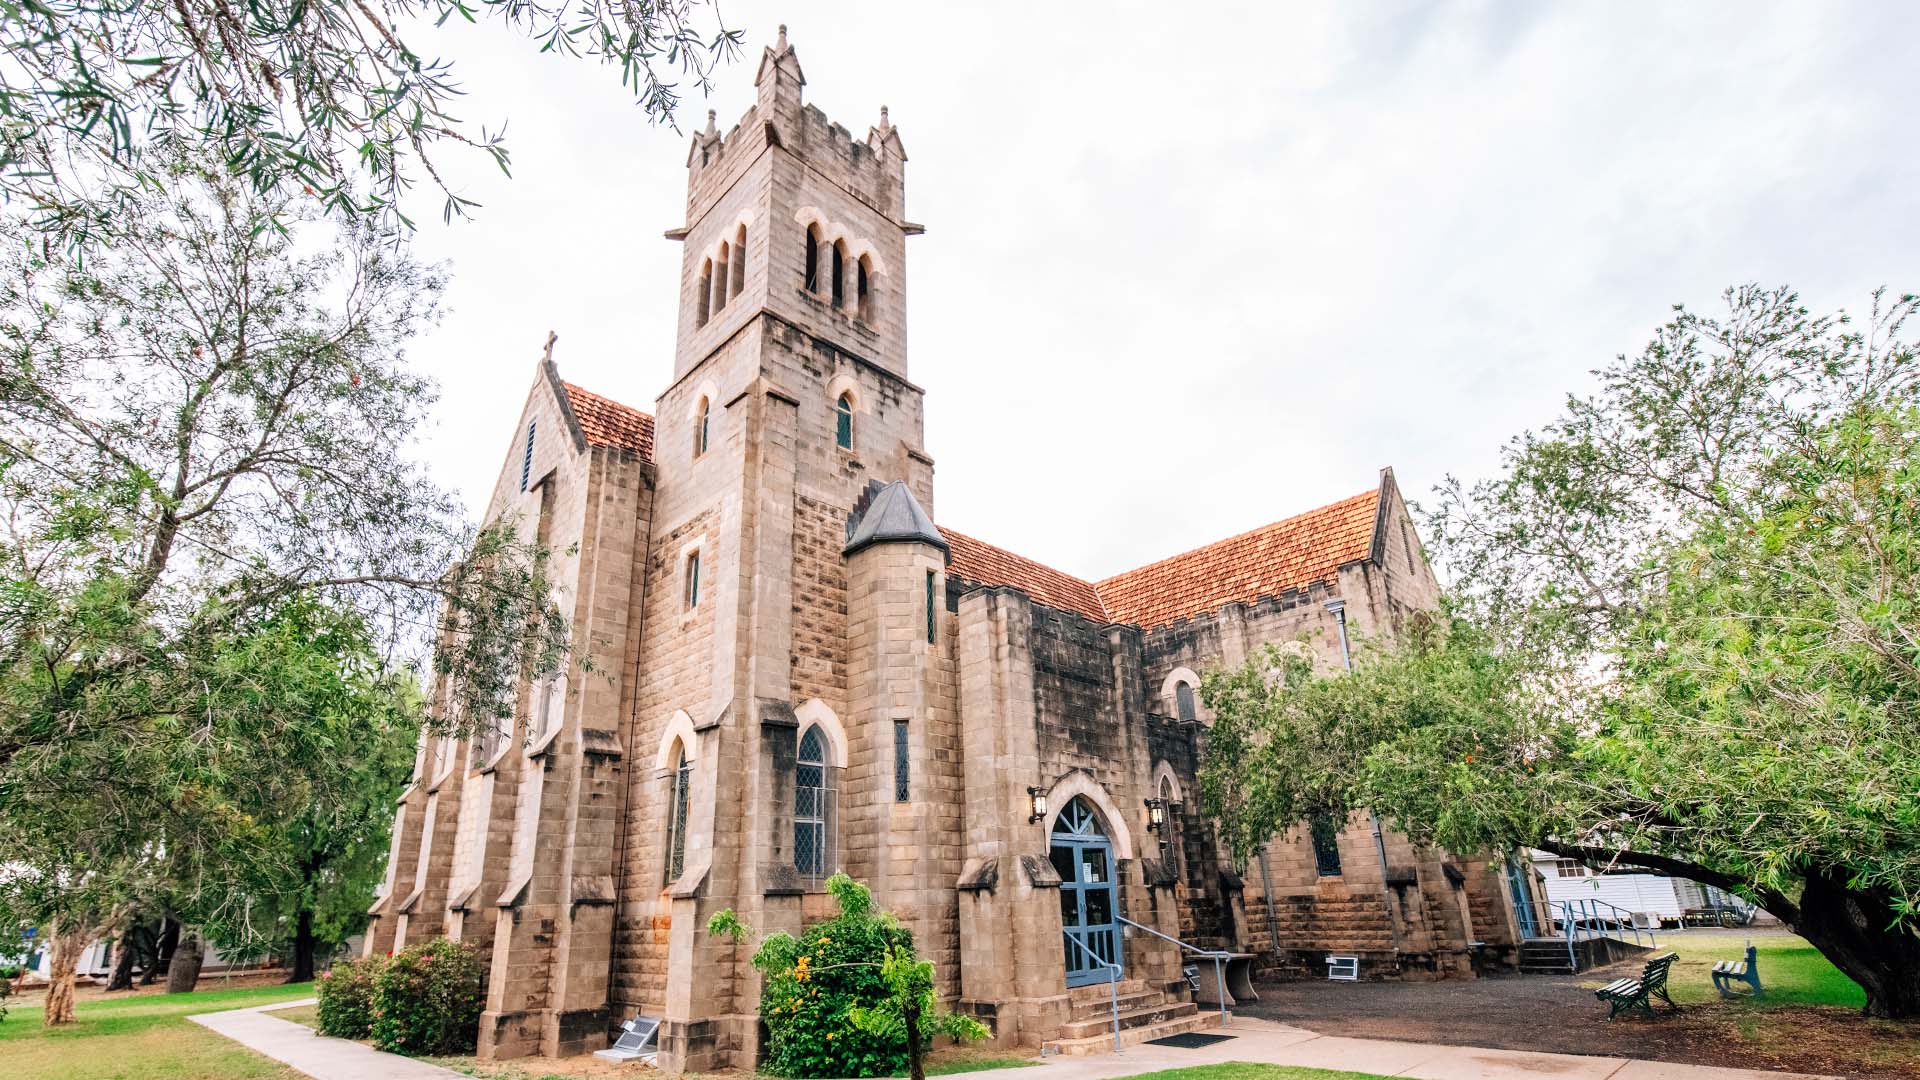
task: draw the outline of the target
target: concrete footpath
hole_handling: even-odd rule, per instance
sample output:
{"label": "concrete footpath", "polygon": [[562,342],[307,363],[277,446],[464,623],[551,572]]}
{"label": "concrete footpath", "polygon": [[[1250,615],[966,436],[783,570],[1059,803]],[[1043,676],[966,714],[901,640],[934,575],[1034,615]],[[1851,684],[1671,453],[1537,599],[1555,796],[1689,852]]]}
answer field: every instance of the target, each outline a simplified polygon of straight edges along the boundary
{"label": "concrete footpath", "polygon": [[1127,1047],[1123,1052],[1076,1058],[1050,1058],[1035,1080],[1105,1080],[1165,1069],[1232,1062],[1301,1066],[1431,1080],[1501,1080],[1524,1077],[1555,1077],[1567,1080],[1838,1080],[1800,1074],[1603,1057],[1503,1050],[1327,1036],[1308,1030],[1250,1018],[1235,1017],[1228,1027],[1201,1029],[1200,1033],[1230,1035],[1230,1039],[1192,1050],[1143,1044]]}
{"label": "concrete footpath", "polygon": [[[1324,1036],[1311,1031],[1249,1018],[1237,1018],[1225,1029],[1203,1029],[1203,1033],[1231,1035],[1229,1039],[1193,1050],[1138,1044],[1116,1054],[1048,1059],[1029,1075],[1035,1080],[1106,1080],[1165,1069],[1232,1062],[1301,1066],[1431,1080],[1506,1080],[1525,1077],[1556,1077],[1565,1080],[1838,1080],[1801,1074],[1574,1055],[1552,1054]],[[312,1003],[307,1001],[190,1016],[190,1020],[318,1080],[466,1080],[452,1071],[349,1041],[320,1036],[305,1026],[271,1016],[271,1010]],[[652,1070],[634,1065],[635,1076]]]}
{"label": "concrete footpath", "polygon": [[247,1009],[192,1015],[187,1019],[318,1080],[470,1080],[461,1074],[403,1056],[382,1052],[352,1041],[321,1036],[308,1027],[272,1016],[271,1011],[315,1003],[315,998]]}

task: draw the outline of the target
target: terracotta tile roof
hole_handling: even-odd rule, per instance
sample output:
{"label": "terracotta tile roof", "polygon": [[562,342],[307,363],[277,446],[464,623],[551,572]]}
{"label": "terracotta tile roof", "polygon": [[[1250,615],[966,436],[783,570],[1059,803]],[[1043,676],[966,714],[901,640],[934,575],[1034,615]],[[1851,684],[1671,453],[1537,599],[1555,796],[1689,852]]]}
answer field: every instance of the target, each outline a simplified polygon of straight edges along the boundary
{"label": "terracotta tile roof", "polygon": [[579,422],[589,444],[625,448],[639,453],[643,459],[651,461],[654,444],[654,420],[652,416],[588,391],[576,385],[563,382],[570,406]]}
{"label": "terracotta tile roof", "polygon": [[1095,586],[1112,621],[1153,627],[1218,609],[1231,601],[1250,602],[1321,582],[1335,582],[1339,566],[1369,556],[1380,492],[1372,490],[1339,502],[1100,581]]}
{"label": "terracotta tile roof", "polygon": [[942,526],[941,531],[950,543],[949,573],[967,582],[989,586],[1012,586],[1025,592],[1036,602],[1059,609],[1074,612],[1103,623],[1109,621],[1099,595],[1092,584]]}
{"label": "terracotta tile roof", "polygon": [[1037,602],[1103,622],[1128,623],[1150,628],[1218,609],[1231,601],[1252,602],[1320,582],[1334,582],[1340,565],[1369,557],[1380,492],[1373,490],[1092,584],[942,526],[951,547],[950,573],[972,584],[1017,587]]}

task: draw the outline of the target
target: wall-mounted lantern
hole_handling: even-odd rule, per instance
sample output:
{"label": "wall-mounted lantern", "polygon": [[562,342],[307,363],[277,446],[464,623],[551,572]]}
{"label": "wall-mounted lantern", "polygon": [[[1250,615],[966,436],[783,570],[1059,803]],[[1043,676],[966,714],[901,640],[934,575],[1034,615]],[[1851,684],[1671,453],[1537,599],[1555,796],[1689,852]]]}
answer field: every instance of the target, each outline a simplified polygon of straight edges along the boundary
{"label": "wall-mounted lantern", "polygon": [[1031,785],[1027,790],[1030,801],[1030,812],[1029,823],[1037,823],[1044,819],[1048,812],[1048,801],[1046,789]]}
{"label": "wall-mounted lantern", "polygon": [[1148,815],[1147,828],[1149,832],[1161,832],[1165,828],[1168,805],[1165,800],[1157,798],[1149,798],[1144,800]]}

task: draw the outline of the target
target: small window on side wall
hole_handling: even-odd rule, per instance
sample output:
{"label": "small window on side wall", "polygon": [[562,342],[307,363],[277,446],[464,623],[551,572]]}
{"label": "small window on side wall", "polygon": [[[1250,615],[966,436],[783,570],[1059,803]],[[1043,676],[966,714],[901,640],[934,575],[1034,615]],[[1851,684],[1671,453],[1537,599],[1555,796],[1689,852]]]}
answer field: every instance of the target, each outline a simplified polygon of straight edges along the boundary
{"label": "small window on side wall", "polygon": [[1310,821],[1309,831],[1312,841],[1318,876],[1341,876],[1342,870],[1337,840],[1340,824],[1330,816],[1321,814]]}
{"label": "small window on side wall", "polygon": [[810,225],[807,229],[805,236],[804,288],[810,293],[818,293],[820,285],[820,239],[818,227]]}
{"label": "small window on side wall", "polygon": [[709,445],[710,423],[710,403],[704,396],[699,403],[696,415],[694,439],[694,457],[705,455]]}
{"label": "small window on side wall", "polygon": [[1196,698],[1192,684],[1185,682],[1176,683],[1175,697],[1179,722],[1192,724],[1198,722]]}
{"label": "small window on side wall", "polygon": [[684,585],[685,607],[690,610],[697,607],[700,599],[701,576],[701,557],[699,552],[695,551],[686,558]]}
{"label": "small window on side wall", "polygon": [[839,447],[845,449],[853,449],[853,402],[850,394],[842,394],[836,404],[836,442]]}

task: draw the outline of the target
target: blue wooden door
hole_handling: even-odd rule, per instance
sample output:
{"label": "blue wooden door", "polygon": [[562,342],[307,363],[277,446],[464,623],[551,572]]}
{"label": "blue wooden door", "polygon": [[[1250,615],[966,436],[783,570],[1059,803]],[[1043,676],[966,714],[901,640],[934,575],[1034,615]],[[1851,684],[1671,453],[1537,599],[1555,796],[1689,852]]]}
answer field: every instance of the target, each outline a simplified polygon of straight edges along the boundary
{"label": "blue wooden door", "polygon": [[1091,804],[1078,796],[1064,808],[1054,826],[1051,839],[1050,859],[1061,880],[1060,897],[1063,930],[1071,941],[1063,941],[1068,987],[1108,982],[1114,975],[1108,964],[1122,964],[1112,846]]}

